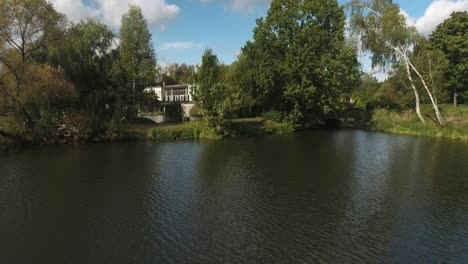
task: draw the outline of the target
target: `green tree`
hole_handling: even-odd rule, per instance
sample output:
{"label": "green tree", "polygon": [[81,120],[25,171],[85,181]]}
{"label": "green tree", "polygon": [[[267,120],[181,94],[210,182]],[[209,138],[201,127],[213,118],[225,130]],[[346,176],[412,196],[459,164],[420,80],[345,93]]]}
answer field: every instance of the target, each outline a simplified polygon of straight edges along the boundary
{"label": "green tree", "polygon": [[444,126],[444,120],[440,112],[437,104],[423,76],[410,60],[411,49],[414,45],[421,37],[417,32],[415,28],[407,25],[405,17],[401,14],[399,6],[395,4],[392,0],[353,0],[348,4],[351,12],[351,27],[355,36],[359,37],[362,50],[371,52],[373,66],[378,66],[385,67],[397,62],[401,62],[405,65],[408,79],[414,94],[416,112],[422,123],[426,122],[420,111],[420,96],[413,77],[412,72],[418,77],[429,97],[439,124]]}
{"label": "green tree", "polygon": [[457,106],[457,96],[458,94],[468,90],[468,14],[465,10],[464,12],[454,12],[450,17],[437,27],[430,37],[430,42],[433,47],[440,49],[443,51],[449,61],[448,84],[452,92],[454,105]]}
{"label": "green tree", "polygon": [[105,104],[110,104],[115,93],[112,80],[112,66],[114,62],[112,55],[112,46],[115,39],[114,35],[107,26],[92,19],[82,21],[75,25],[69,30],[67,39],[59,44],[49,48],[49,62],[64,70],[69,80],[74,83],[79,92],[81,110],[100,117],[105,110]]}
{"label": "green tree", "polygon": [[66,21],[64,17],[55,11],[52,5],[45,0],[1,0],[0,5],[0,42],[1,47],[0,52],[0,67],[2,70],[0,78],[1,83],[0,88],[3,94],[14,107],[14,113],[25,123],[29,133],[34,133],[35,121],[31,112],[22,102],[21,98],[24,97],[26,87],[25,80],[30,69],[34,65],[33,58],[34,53],[48,44],[62,38]]}
{"label": "green tree", "polygon": [[252,60],[247,57],[243,52],[232,65],[231,70],[227,78],[227,87],[229,99],[226,101],[229,111],[234,115],[243,117],[256,116],[261,114],[262,104],[262,100],[260,100],[260,95],[257,90],[256,79],[256,72]]}
{"label": "green tree", "polygon": [[382,84],[373,76],[369,74],[363,73],[361,76],[361,84],[357,90],[355,91],[355,95],[356,105],[361,108],[366,108],[371,107],[377,92],[380,88]]}
{"label": "green tree", "polygon": [[143,89],[155,83],[156,69],[156,56],[151,39],[152,37],[148,29],[147,21],[143,16],[141,8],[137,6],[130,6],[128,12],[123,15],[121,24],[119,53],[122,67],[125,73],[127,81],[127,86],[131,96],[131,101],[130,106],[133,117],[136,113],[138,99],[144,96]]}
{"label": "green tree", "polygon": [[225,87],[223,82],[220,81],[221,71],[218,59],[211,49],[206,49],[202,57],[202,63],[197,74],[197,85],[195,88],[193,96],[194,100],[201,111],[209,127],[215,130],[218,134],[223,132],[224,107],[225,95]]}
{"label": "green tree", "polygon": [[[449,68],[449,63],[444,54],[441,50],[435,49],[430,47],[427,40],[423,39],[415,47],[411,59],[415,67],[419,70],[431,92],[436,103],[446,101],[446,84],[447,80],[446,76]],[[420,81],[416,83],[419,89],[423,89],[423,85]],[[429,98],[426,97],[427,102],[430,102]]]}
{"label": "green tree", "polygon": [[194,81],[195,76],[196,68],[194,65],[190,65],[183,63],[184,64],[179,64],[175,63],[177,64],[172,64],[164,68],[162,72],[162,78],[166,85],[185,84],[192,84]]}
{"label": "green tree", "polygon": [[264,104],[264,110],[275,109],[288,113],[290,122],[297,123],[302,121],[306,113],[310,112],[321,113],[337,110],[350,100],[352,91],[359,83],[359,65],[357,61],[355,49],[346,44],[344,36],[345,24],[345,16],[343,8],[339,6],[337,1],[321,0],[292,1],[288,0],[274,0],[271,5],[266,18],[257,20],[257,26],[254,30],[254,42],[248,42],[244,48],[243,53],[251,63],[255,70],[255,96]]}

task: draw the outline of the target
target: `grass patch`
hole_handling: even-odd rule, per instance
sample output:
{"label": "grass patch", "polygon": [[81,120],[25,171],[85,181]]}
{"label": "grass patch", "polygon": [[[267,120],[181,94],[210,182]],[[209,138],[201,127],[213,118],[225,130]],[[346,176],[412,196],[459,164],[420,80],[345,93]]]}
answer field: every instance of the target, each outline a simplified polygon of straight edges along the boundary
{"label": "grass patch", "polygon": [[[200,122],[189,122],[177,124],[159,125],[151,128],[133,127],[133,133],[140,133],[146,129],[146,139],[158,142],[165,141],[183,140],[192,139],[220,139],[224,136],[218,135],[203,122],[199,121]],[[227,134],[223,137],[235,137],[256,136],[270,134],[285,134],[293,132],[293,130],[289,124],[267,120],[263,120],[263,118],[250,118],[248,119],[240,119],[226,120],[224,123],[225,129]]]}
{"label": "grass patch", "polygon": [[273,134],[280,135],[290,133],[295,130],[290,125],[286,123],[269,120],[265,120],[260,117],[255,118],[241,119],[228,120],[224,123],[228,132],[231,137],[254,136]]}
{"label": "grass patch", "polygon": [[169,141],[180,140],[205,138],[210,139],[215,138],[219,138],[219,136],[215,134],[202,122],[185,122],[187,123],[174,124],[154,127],[147,132],[147,139],[158,142],[163,141]]}
{"label": "grass patch", "polygon": [[373,116],[372,125],[372,129],[383,132],[399,134],[423,136],[435,137],[453,139],[468,140],[468,106],[461,106],[457,108],[449,105],[441,105],[441,111],[447,123],[446,127],[440,127],[434,119],[430,105],[424,105],[422,108],[424,115],[426,118],[426,124],[421,123],[413,111],[401,111],[382,109],[375,110]]}

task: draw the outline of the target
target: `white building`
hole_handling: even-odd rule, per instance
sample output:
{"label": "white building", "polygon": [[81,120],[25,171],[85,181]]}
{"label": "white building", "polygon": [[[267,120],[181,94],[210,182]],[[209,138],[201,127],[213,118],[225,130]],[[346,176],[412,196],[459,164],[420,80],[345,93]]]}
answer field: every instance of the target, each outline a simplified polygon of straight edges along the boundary
{"label": "white building", "polygon": [[[159,111],[163,113],[155,115],[147,115],[142,117],[150,119],[157,123],[162,123],[168,121],[168,119],[171,114],[167,115],[169,112],[174,111],[169,109],[180,109],[176,111],[182,114],[183,119],[187,120],[191,120],[196,117],[191,117],[190,114],[191,110],[194,106],[192,95],[192,85],[166,85],[154,87],[149,87],[143,90],[146,93],[151,94],[155,94],[159,102]],[[156,112],[156,109],[153,111]]]}
{"label": "white building", "polygon": [[164,103],[179,102],[193,102],[192,95],[192,85],[167,85],[146,88],[144,91],[146,93],[153,93],[157,95],[159,101]]}

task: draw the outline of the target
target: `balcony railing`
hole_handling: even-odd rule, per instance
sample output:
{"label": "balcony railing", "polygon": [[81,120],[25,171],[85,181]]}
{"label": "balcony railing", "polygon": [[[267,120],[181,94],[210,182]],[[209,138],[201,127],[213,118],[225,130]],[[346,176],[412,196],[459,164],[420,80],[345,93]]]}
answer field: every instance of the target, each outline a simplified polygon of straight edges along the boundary
{"label": "balcony railing", "polygon": [[173,95],[171,96],[165,96],[162,98],[162,102],[190,102],[190,96],[188,95]]}

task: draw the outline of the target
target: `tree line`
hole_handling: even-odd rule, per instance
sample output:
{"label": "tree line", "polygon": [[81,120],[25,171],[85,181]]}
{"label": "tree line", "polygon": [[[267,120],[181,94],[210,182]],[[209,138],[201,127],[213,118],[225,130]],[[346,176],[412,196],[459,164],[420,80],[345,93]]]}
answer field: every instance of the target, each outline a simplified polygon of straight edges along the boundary
{"label": "tree line", "polygon": [[[337,1],[321,0],[297,1],[273,0],[265,18],[258,19],[253,34],[253,40],[246,43],[238,59],[227,68],[227,73],[220,74],[221,65],[211,50],[205,51],[198,76],[198,89],[195,97],[212,127],[221,130],[222,120],[227,117],[249,117],[263,115],[278,121],[284,121],[294,125],[301,125],[306,121],[328,113],[358,108],[370,109],[380,107],[413,108],[422,123],[426,122],[420,107],[421,103],[432,104],[436,121],[442,126],[446,125],[438,104],[450,102],[450,96],[456,106],[458,95],[467,92],[468,60],[468,12],[456,12],[436,29],[427,39],[417,31],[415,27],[408,25],[398,5],[390,0],[354,0],[341,7]],[[372,65],[386,71],[390,77],[384,82],[380,82],[374,77],[360,71],[357,55],[359,51],[371,53]],[[345,31],[347,16],[349,20],[349,31]]]}
{"label": "tree line", "polygon": [[[157,68],[156,57],[147,23],[139,7],[133,6],[123,15],[120,32],[115,33],[96,19],[87,19],[75,24],[71,23],[45,0],[5,0],[0,3],[1,14],[7,14],[0,18],[0,104],[1,117],[8,122],[0,123],[0,135],[23,139],[44,141],[65,138],[76,140],[115,137],[123,132],[128,121],[136,117],[139,107],[155,97],[145,96],[144,88],[159,83],[171,84],[184,83],[194,84],[193,96],[200,111],[209,127],[219,134],[225,133],[224,119],[262,116],[297,127],[326,114],[360,108],[393,107],[413,109],[423,123],[427,117],[421,112],[420,105],[426,103],[432,106],[435,118],[440,125],[446,125],[439,107],[440,103],[452,102],[456,105],[467,91],[468,20],[467,12],[455,12],[427,38],[407,23],[398,6],[391,0],[353,0],[344,5],[332,0],[273,0],[265,18],[257,19],[252,38],[242,48],[237,60],[230,65],[222,64],[210,48],[205,51],[199,66],[180,64]],[[383,83],[362,71],[358,59],[359,52],[371,53],[372,66],[386,70],[390,77]]]}
{"label": "tree line", "polygon": [[59,139],[76,141],[115,137],[121,133],[127,120],[135,117],[138,103],[144,99],[143,89],[155,83],[156,67],[156,56],[151,40],[151,35],[147,28],[147,23],[139,6],[130,6],[128,12],[123,15],[120,31],[116,34],[104,24],[95,19],[85,19],[75,24],[68,21],[64,15],[57,12],[47,0],[1,0],[0,5],[0,99],[1,122],[0,127],[0,135],[25,141],[51,141]]}

